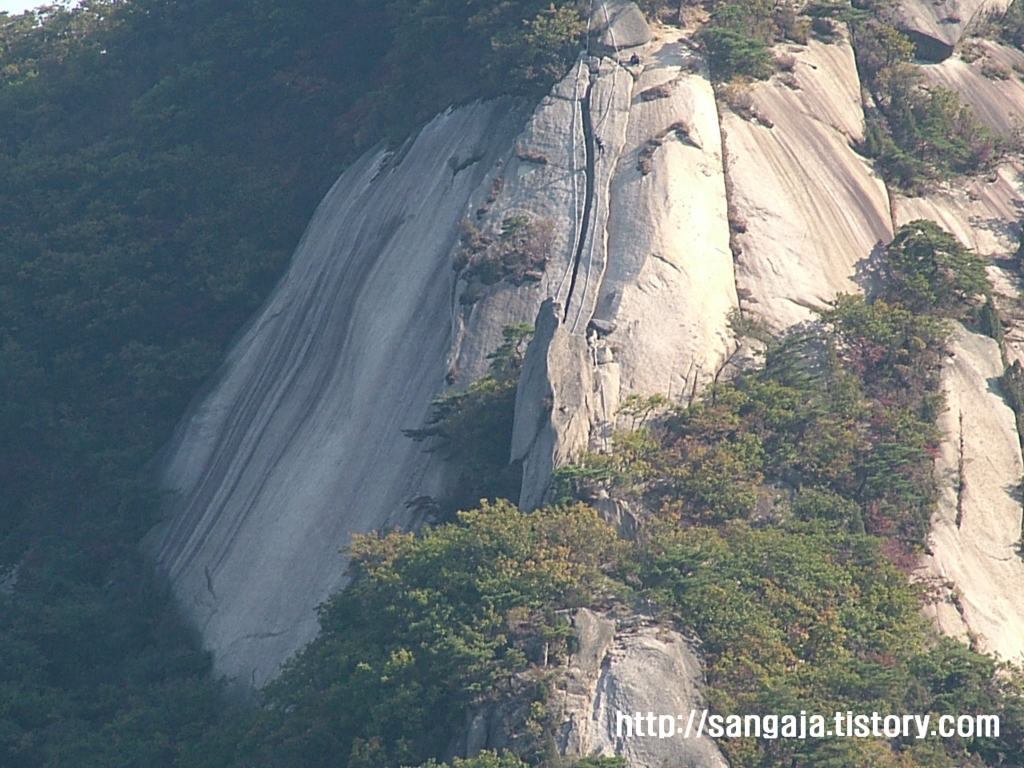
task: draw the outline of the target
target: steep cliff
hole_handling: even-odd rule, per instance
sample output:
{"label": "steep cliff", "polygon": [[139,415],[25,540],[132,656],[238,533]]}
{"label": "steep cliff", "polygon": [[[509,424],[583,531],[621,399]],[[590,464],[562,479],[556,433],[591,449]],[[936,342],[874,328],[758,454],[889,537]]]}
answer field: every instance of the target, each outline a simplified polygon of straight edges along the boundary
{"label": "steep cliff", "polygon": [[[808,323],[838,294],[871,290],[871,261],[902,222],[933,218],[975,250],[998,261],[1011,253],[1022,203],[1019,166],[1007,162],[988,178],[942,186],[919,199],[893,194],[857,149],[866,134],[862,89],[848,36],[776,49],[794,60],[786,76],[716,94],[691,29],[645,25],[633,4],[608,2],[592,20],[591,47],[532,112],[506,101],[471,105],[441,115],[397,153],[373,152],[348,169],[321,205],[278,290],[236,345],[212,389],[179,430],[165,462],[165,482],[177,492],[168,522],[149,537],[181,603],[200,628],[218,671],[259,688],[317,631],[315,606],[345,584],[343,547],[352,533],[419,522],[404,504],[415,496],[438,494],[446,478],[443,463],[400,434],[427,421],[431,400],[447,386],[462,390],[483,374],[509,323],[536,324],[518,387],[510,456],[524,466],[520,507],[533,510],[547,498],[552,472],[586,450],[607,448],[625,397],[661,393],[684,402],[717,377],[740,346],[729,320],[739,310],[777,334]],[[1020,501],[1013,495],[1023,467],[1014,418],[994,380],[1003,372],[996,343],[959,328],[942,378],[951,407],[939,424],[948,434],[936,465],[943,491],[923,575],[938,579],[941,598],[930,608],[942,629],[1009,658],[1020,658],[1024,609],[1018,597],[1024,569],[1014,550],[1020,537]],[[562,750],[624,754],[639,766],[669,760],[716,766],[723,760],[711,744],[615,739],[615,709],[682,711],[700,702],[698,657],[681,637],[646,625],[627,632],[593,613],[578,615],[589,634],[568,671]],[[513,221],[545,230],[545,258],[524,276],[485,277],[469,268],[451,271],[469,232],[495,243]],[[1011,129],[1020,83],[994,83],[957,58],[926,70],[928,79],[958,89],[998,131]],[[982,6],[965,8],[963,23],[944,22],[922,4],[903,3],[905,26],[950,47]],[[1013,276],[997,263],[992,270],[1008,300],[1016,289]],[[462,752],[493,743],[479,723]],[[1008,357],[1024,356],[1014,328],[1008,329]],[[1016,56],[991,46],[992,58]]]}
{"label": "steep cliff", "polygon": [[372,152],[346,171],[320,205],[279,287],[233,348],[210,392],[181,426],[165,460],[164,481],[177,492],[170,520],[150,536],[150,545],[184,609],[201,630],[219,672],[258,687],[275,675],[282,661],[317,634],[316,606],[344,584],[345,559],[339,552],[351,533],[410,522],[404,502],[441,486],[441,469],[401,432],[424,422],[432,399],[442,386],[451,325],[451,251],[458,237],[458,224],[483,176],[518,129],[514,105],[502,101],[468,107],[439,117],[398,153]]}

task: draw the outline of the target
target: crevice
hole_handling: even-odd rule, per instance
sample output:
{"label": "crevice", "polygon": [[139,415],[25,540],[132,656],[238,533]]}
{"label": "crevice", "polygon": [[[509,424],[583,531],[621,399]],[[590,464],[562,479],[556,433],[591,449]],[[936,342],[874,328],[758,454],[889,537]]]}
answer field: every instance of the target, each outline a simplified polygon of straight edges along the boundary
{"label": "crevice", "polygon": [[590,107],[592,92],[595,80],[591,78],[588,83],[586,91],[579,103],[580,107],[585,144],[586,161],[585,176],[585,196],[581,227],[573,258],[572,274],[568,291],[564,304],[562,322],[566,322],[570,309],[585,245],[587,241],[595,191],[596,144]]}
{"label": "crevice", "polygon": [[959,413],[959,435],[958,446],[957,485],[956,490],[957,494],[956,513],[955,522],[958,530],[961,528],[964,510],[963,507],[963,496],[966,489],[966,483],[964,471],[964,447],[963,424],[963,413]]}

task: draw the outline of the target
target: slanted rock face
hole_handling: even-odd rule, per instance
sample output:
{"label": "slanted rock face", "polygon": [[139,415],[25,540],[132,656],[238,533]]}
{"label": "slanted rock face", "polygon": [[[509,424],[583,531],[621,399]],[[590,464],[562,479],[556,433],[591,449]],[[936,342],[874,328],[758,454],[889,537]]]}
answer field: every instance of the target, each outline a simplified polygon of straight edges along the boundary
{"label": "slanted rock face", "polygon": [[919,66],[919,70],[930,84],[943,86],[959,93],[963,101],[971,107],[979,119],[1005,137],[1024,126],[1024,84],[1014,68],[1024,69],[1024,52],[985,40],[971,40],[968,44],[975,59],[971,63],[958,56],[952,56],[939,64]]}
{"label": "slanted rock face", "polygon": [[[1024,563],[1018,553],[1021,536],[1022,505],[1017,488],[1022,470],[1020,444],[1014,414],[1004,400],[999,378],[1003,373],[1003,361],[996,341],[957,327],[950,341],[951,356],[944,362],[943,379],[949,410],[940,416],[938,425],[946,435],[935,465],[941,493],[929,543],[930,554],[922,560],[921,575],[937,588],[938,600],[926,609],[942,631],[974,643],[982,650],[998,653],[1003,659],[1024,663]],[[1016,221],[1024,210],[1024,182],[1019,165],[1007,162],[988,177],[945,185],[922,197],[893,199],[897,225],[921,218],[935,221],[989,262],[989,274],[1006,327],[1005,352],[1009,361],[1024,360],[1024,322],[1017,307],[1020,287],[1016,269],[1005,262],[1020,241]]]}
{"label": "slanted rock face", "polygon": [[1010,0],[945,0],[941,3],[930,0],[899,0],[894,8],[896,24],[906,32],[917,47],[917,57],[931,61],[942,61],[952,55],[954,48],[968,30],[991,13],[1006,10]]}
{"label": "slanted rock face", "polygon": [[[699,659],[691,646],[678,633],[650,624],[615,631],[614,622],[582,609],[574,621],[580,641],[580,650],[570,661],[566,685],[561,704],[563,724],[559,746],[565,755],[622,755],[630,766],[686,765],[695,768],[727,768],[727,763],[712,740],[706,736],[696,738],[697,724],[706,705],[702,691],[702,672]],[[673,716],[673,736],[665,738],[650,735],[645,720],[641,737],[619,714],[631,717],[640,712],[645,718],[648,712]],[[697,713],[689,739],[677,730],[685,730],[692,711]]]}
{"label": "slanted rock face", "polygon": [[[452,278],[450,255],[471,196],[521,126],[510,114],[510,101],[463,108],[435,119],[402,154],[369,154],[346,171],[322,202],[280,285],[229,355],[210,393],[184,422],[168,451],[163,480],[178,493],[169,521],[150,535],[148,544],[169,579],[180,604],[202,632],[204,645],[213,652],[215,671],[257,688],[277,673],[281,662],[317,634],[316,606],[344,584],[345,557],[339,552],[353,533],[408,522],[404,501],[441,488],[441,470],[401,430],[422,425],[444,380],[444,360],[450,345]],[[480,159],[455,174],[453,167],[477,155]]]}
{"label": "slanted rock face", "polygon": [[926,609],[945,633],[968,640],[972,635],[979,649],[999,655],[1002,659],[1024,664],[1024,564],[1020,552],[1022,506],[1018,488],[1024,468],[1014,414],[1003,400],[998,379],[1004,371],[997,343],[991,339],[957,327],[952,336],[942,378],[949,408],[939,418],[939,427],[948,434],[935,465],[941,496],[929,539],[930,554],[922,560],[922,575],[931,578],[938,590],[938,601]]}
{"label": "slanted rock face", "polygon": [[735,239],[742,251],[736,258],[737,285],[757,301],[752,311],[777,332],[814,318],[814,313],[841,292],[858,293],[864,286],[856,280],[857,264],[893,238],[887,189],[866,160],[855,153],[849,144],[862,136],[863,126],[859,81],[851,47],[846,41],[832,45],[813,42],[805,47],[788,46],[797,61],[792,71],[800,90],[793,90],[778,79],[751,86],[753,118],[744,119],[722,104],[722,121]]}
{"label": "slanted rock face", "polygon": [[588,445],[593,408],[593,367],[585,337],[571,334],[561,320],[561,306],[549,298],[541,307],[535,328],[535,334],[526,354],[517,390],[516,413],[511,446],[511,459],[523,462],[523,480],[519,506],[530,511],[542,505],[554,470],[570,461]]}

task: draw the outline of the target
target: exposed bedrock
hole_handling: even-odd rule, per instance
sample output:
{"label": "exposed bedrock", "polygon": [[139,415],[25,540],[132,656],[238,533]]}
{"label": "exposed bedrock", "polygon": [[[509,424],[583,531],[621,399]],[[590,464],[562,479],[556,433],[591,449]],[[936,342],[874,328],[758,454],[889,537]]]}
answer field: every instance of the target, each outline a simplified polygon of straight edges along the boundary
{"label": "exposed bedrock", "polygon": [[1009,4],[1009,0],[898,0],[894,9],[895,22],[903,29],[915,44],[919,58],[934,62],[942,61],[952,55],[956,45],[967,32],[992,13],[1004,11]]}
{"label": "exposed bedrock", "polygon": [[1024,52],[1011,47],[988,41],[973,39],[965,43],[965,54],[970,46],[970,56],[975,59],[969,62],[959,56],[952,56],[939,64],[923,65],[918,68],[929,84],[942,86],[958,92],[963,102],[969,105],[980,120],[1003,136],[1009,136],[1024,126],[1024,84],[1017,72],[1024,71]]}
{"label": "exposed bedrock", "polygon": [[[177,494],[168,520],[150,535],[148,544],[185,611],[201,631],[204,645],[213,652],[216,673],[235,677],[242,686],[260,686],[276,674],[282,661],[317,633],[316,606],[344,584],[345,557],[339,552],[352,534],[408,521],[403,502],[441,486],[441,469],[400,431],[421,425],[444,381],[444,360],[450,344],[452,276],[450,254],[472,194],[523,123],[511,118],[512,102],[500,101],[466,108],[437,117],[403,152],[368,154],[346,171],[321,203],[281,283],[231,351],[211,390],[183,423],[167,452],[163,479]],[[454,167],[479,156],[456,173]]]}
{"label": "exposed bedrock", "polygon": [[921,575],[932,580],[937,600],[926,609],[943,632],[975,643],[978,648],[1017,663],[1024,663],[1024,562],[1019,551],[1021,535],[1021,502],[1018,483],[1024,470],[1014,414],[1003,399],[999,381],[1003,368],[997,343],[991,339],[956,326],[941,375],[949,409],[939,417],[939,426],[948,434],[935,464],[941,494],[929,541],[930,554],[922,559]]}
{"label": "exposed bedrock", "polygon": [[[949,410],[940,416],[939,426],[946,435],[935,465],[941,494],[929,541],[929,555],[922,559],[921,575],[935,586],[937,601],[926,609],[941,630],[1017,663],[1024,663],[1024,561],[1019,554],[1022,514],[1019,485],[1022,468],[1020,443],[1014,414],[1006,402],[1001,381],[1004,363],[997,342],[957,326],[950,342],[950,355],[944,363],[943,382]],[[1020,235],[1017,223],[1024,209],[1024,181],[1019,164],[1006,163],[987,177],[943,185],[922,197],[893,199],[897,226],[922,217],[936,222],[989,262],[988,272],[1004,324],[1006,361],[1024,361],[1024,318],[1019,308],[1020,275],[1009,257],[1016,250]]]}
{"label": "exposed bedrock", "polygon": [[704,710],[703,675],[699,658],[690,643],[675,631],[644,622],[608,633],[608,625],[615,630],[615,623],[608,618],[581,609],[574,620],[581,647],[570,662],[566,686],[562,696],[562,727],[560,747],[564,753],[575,755],[622,755],[630,766],[682,765],[697,768],[727,768],[727,763],[713,741],[704,735],[696,739],[697,722],[693,723],[691,737],[658,738],[630,736],[618,714],[652,713],[673,715],[672,728],[686,730],[689,712]]}
{"label": "exposed bedrock", "polygon": [[593,408],[594,382],[590,351],[584,336],[571,334],[561,319],[561,306],[549,298],[542,305],[536,321],[535,334],[526,354],[517,390],[515,419],[511,447],[511,459],[523,462],[523,479],[519,507],[531,511],[542,505],[554,470],[568,462],[588,445]]}
{"label": "exposed bedrock", "polygon": [[[648,737],[647,713],[673,715],[672,729],[686,729],[689,713],[706,707],[700,661],[692,645],[676,632],[637,617],[627,626],[618,625],[612,617],[581,608],[572,619],[578,646],[555,681],[548,705],[554,713],[558,751],[565,756],[624,756],[629,768],[659,768],[663,766],[686,766],[690,768],[729,768],[713,740],[706,736],[696,737],[698,721],[694,721],[689,739],[678,734],[670,738]],[[509,745],[511,736],[522,731],[523,707],[520,701],[467,713],[467,737],[452,745],[451,754],[477,755],[482,749],[502,749]],[[619,723],[618,713],[631,716],[642,712],[644,737],[628,730],[636,724]],[[655,718],[655,735],[659,724]]]}
{"label": "exposed bedrock", "polygon": [[741,252],[736,257],[737,286],[753,298],[752,312],[777,332],[808,321],[838,293],[857,293],[865,288],[861,266],[873,251],[892,239],[888,194],[882,181],[850,145],[862,138],[864,122],[859,81],[851,46],[845,41],[831,45],[813,42],[806,46],[784,46],[796,59],[792,74],[797,90],[777,78],[751,87],[752,104],[745,119],[721,102],[734,241]]}

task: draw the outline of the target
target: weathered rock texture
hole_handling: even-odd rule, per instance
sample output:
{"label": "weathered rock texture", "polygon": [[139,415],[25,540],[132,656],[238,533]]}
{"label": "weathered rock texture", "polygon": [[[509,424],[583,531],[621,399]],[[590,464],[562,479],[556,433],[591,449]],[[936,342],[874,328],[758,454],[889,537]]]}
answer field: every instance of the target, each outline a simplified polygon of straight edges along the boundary
{"label": "weathered rock texture", "polygon": [[1010,0],[943,0],[939,2],[932,0],[898,0],[895,9],[895,18],[898,24],[908,35],[917,47],[917,57],[931,61],[941,61],[952,55],[955,47],[968,30],[994,12],[1005,10]]}
{"label": "weathered rock texture", "polygon": [[[613,618],[581,608],[572,619],[578,646],[557,679],[547,704],[555,722],[555,737],[560,753],[567,756],[623,756],[630,768],[660,768],[664,766],[685,766],[689,768],[727,768],[727,763],[711,738],[695,736],[701,712],[705,707],[701,663],[691,644],[678,633],[642,619],[634,619],[629,627],[618,626]],[[507,704],[467,713],[467,737],[452,744],[451,754],[477,755],[483,749],[505,749],[514,735],[522,730],[523,707],[518,703]],[[646,715],[650,712],[672,716],[672,737],[649,736]],[[635,722],[620,722],[619,713],[630,718],[639,712],[645,717],[642,736],[635,731]],[[689,738],[683,738],[691,710],[696,712]],[[668,722],[661,725],[667,734]],[[655,719],[655,735],[660,725]]]}
{"label": "weathered rock texture", "polygon": [[949,408],[939,419],[939,426],[948,434],[935,465],[941,493],[929,540],[931,554],[922,559],[922,572],[934,581],[939,599],[927,609],[943,632],[966,639],[973,637],[978,648],[1019,664],[1024,662],[1024,560],[1020,554],[1021,518],[1020,479],[1024,470],[1014,414],[1004,401],[998,380],[1004,371],[997,342],[957,326],[950,341],[950,355],[943,367],[943,384]]}
{"label": "weathered rock texture", "polygon": [[[421,425],[444,381],[444,360],[450,344],[452,270],[450,255],[472,193],[516,132],[508,101],[467,107],[439,117],[401,154],[369,154],[346,171],[322,202],[281,284],[232,350],[212,390],[181,427],[169,451],[163,479],[178,495],[170,520],[150,536],[150,545],[183,607],[201,631],[205,646],[213,651],[216,672],[236,677],[241,684],[259,686],[275,675],[284,659],[317,634],[316,606],[344,584],[345,557],[339,552],[353,533],[408,522],[404,501],[440,487],[440,469],[400,430]],[[480,160],[455,174],[449,160],[478,156]]]}
{"label": "weathered rock texture", "polygon": [[745,119],[722,104],[722,119],[735,241],[741,249],[736,261],[737,285],[758,302],[752,311],[776,332],[813,319],[815,312],[840,293],[856,293],[864,286],[856,280],[859,265],[876,249],[893,238],[888,196],[884,185],[865,159],[856,154],[850,145],[862,137],[864,124],[859,82],[852,50],[846,41],[832,45],[812,42],[806,47],[787,46],[797,60],[792,72],[800,89],[794,90],[778,79],[752,86],[752,117]]}
{"label": "weathered rock texture", "polygon": [[595,42],[604,48],[613,50],[640,46],[652,41],[652,33],[642,13],[635,3],[624,0],[594,0],[590,30]]}
{"label": "weathered rock texture", "polygon": [[[216,382],[179,430],[165,460],[165,482],[179,493],[168,520],[148,542],[214,657],[216,671],[257,687],[275,675],[284,659],[316,634],[316,605],[345,583],[343,548],[351,535],[390,524],[413,525],[404,501],[442,489],[446,469],[400,431],[422,426],[445,382],[459,389],[483,375],[508,323],[537,323],[518,391],[512,455],[524,465],[521,505],[530,509],[543,501],[553,471],[585,449],[605,449],[625,397],[661,393],[684,401],[717,376],[739,348],[727,318],[740,304],[776,332],[807,322],[839,292],[856,292],[868,285],[870,255],[892,238],[892,215],[886,187],[852,148],[863,136],[861,88],[848,42],[782,47],[797,59],[791,74],[751,86],[749,120],[716,100],[702,60],[679,28],[648,29],[632,4],[609,0],[597,7],[589,52],[532,112],[512,110],[510,101],[470,106],[440,116],[398,153],[372,152],[350,168],[325,198],[278,289],[232,350]],[[967,487],[972,494],[954,531],[937,528],[931,570],[960,586],[965,624],[1001,654],[1017,654],[1017,561],[978,561],[976,571],[958,565],[1011,546],[1010,503],[1005,484],[1020,478],[1020,452],[1011,450],[1006,410],[991,380],[997,364],[984,340],[960,337],[961,360],[946,376],[960,400],[973,461]],[[570,718],[565,748],[623,753],[636,765],[717,764],[714,756],[685,757],[677,740],[616,742],[606,718],[616,707],[675,712],[694,699],[699,673],[685,642],[649,627],[615,637],[594,680],[587,719]],[[981,253],[1006,256],[1020,212],[1019,168],[1007,165],[992,179],[892,204],[898,221],[934,217]],[[546,265],[517,285],[504,280],[492,285],[450,269],[464,219],[492,237],[514,215],[551,225]],[[1002,131],[1010,120],[1002,90],[974,94],[992,107],[984,117]],[[967,89],[974,81],[954,61],[930,74]],[[636,521],[608,500],[609,516]],[[984,617],[989,610],[1008,627],[1002,633]],[[679,684],[650,686],[660,675]],[[998,439],[998,451],[976,441]]]}
{"label": "weathered rock texture", "polygon": [[[1003,374],[1003,358],[996,342],[958,327],[950,342],[951,357],[944,363],[943,378],[949,410],[940,417],[939,426],[946,435],[935,467],[942,492],[929,543],[930,554],[922,560],[921,575],[936,586],[937,601],[926,610],[944,632],[973,642],[982,650],[994,652],[1008,660],[1024,663],[1024,563],[1018,553],[1021,536],[1022,502],[1017,489],[1022,471],[1020,442],[1014,415],[1004,399],[999,377]],[[916,219],[932,219],[989,262],[989,274],[1006,327],[1005,352],[1008,361],[1024,360],[1024,322],[1019,309],[1020,280],[1008,257],[1016,250],[1020,235],[1017,223],[1024,209],[1024,182],[1019,164],[1007,162],[986,178],[943,185],[923,197],[895,197],[893,207],[897,226]]]}
{"label": "weathered rock texture", "polygon": [[929,84],[942,86],[960,93],[963,102],[970,106],[978,118],[1000,134],[1007,136],[1024,127],[1024,74],[1024,52],[986,40],[971,40],[968,44],[974,61],[969,62],[958,56],[950,57],[940,64],[924,65],[919,68]]}
{"label": "weathered rock texture", "polygon": [[[696,723],[689,738],[682,738],[677,730],[685,730],[691,710],[699,713],[706,705],[702,691],[702,672],[699,660],[691,645],[677,633],[651,624],[642,624],[615,632],[614,621],[581,609],[573,622],[580,641],[579,650],[570,661],[565,689],[562,693],[560,747],[565,754],[592,755],[623,755],[629,766],[679,765],[700,768],[726,768],[727,764],[713,741],[705,736],[695,739]],[[630,716],[639,712],[672,715],[675,737],[663,738],[630,734],[628,726],[620,720],[619,713]]]}
{"label": "weathered rock texture", "polygon": [[523,462],[523,482],[519,505],[523,509],[532,511],[542,504],[553,470],[567,463],[588,446],[593,408],[593,368],[585,337],[572,335],[561,321],[561,306],[549,298],[541,307],[535,328],[535,335],[526,354],[517,390],[516,415],[511,444],[511,459]]}

